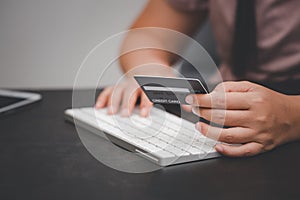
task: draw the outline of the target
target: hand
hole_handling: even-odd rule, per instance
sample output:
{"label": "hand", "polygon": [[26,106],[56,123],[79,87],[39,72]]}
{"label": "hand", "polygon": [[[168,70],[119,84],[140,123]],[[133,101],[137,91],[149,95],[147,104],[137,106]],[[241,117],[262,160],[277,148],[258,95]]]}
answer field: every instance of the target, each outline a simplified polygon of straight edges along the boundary
{"label": "hand", "polygon": [[[224,142],[215,146],[216,150],[224,155],[237,157],[242,156],[252,156],[270,150],[279,145],[294,140],[299,139],[299,129],[295,132],[296,121],[292,114],[292,110],[296,108],[295,100],[289,96],[281,94],[256,84],[248,82],[225,82],[218,85],[212,93],[203,95],[191,95],[187,97],[186,101],[190,103],[193,107],[193,112],[198,115],[210,121],[230,127],[231,128],[219,128],[200,122],[196,123],[196,128],[205,136]],[[225,143],[232,144],[243,144],[239,146],[223,144]],[[299,110],[295,112],[299,113]]]}
{"label": "hand", "polygon": [[[170,67],[166,65],[158,64],[149,64],[137,67],[127,72],[125,76],[122,77],[122,81],[118,84],[114,86],[107,87],[102,91],[97,99],[95,107],[98,109],[108,107],[107,111],[110,115],[118,113],[121,109],[121,116],[126,117],[131,115],[136,105],[137,100],[140,96],[140,114],[143,118],[148,116],[153,105],[137,83],[132,76],[139,74],[143,75],[156,76],[172,77],[176,77],[176,72]],[[192,107],[189,105],[182,105],[182,108],[187,111],[191,112]]]}
{"label": "hand", "polygon": [[[121,116],[125,117],[129,117],[132,113],[136,105],[138,97],[140,97],[140,117],[147,117],[149,114],[153,103],[149,101],[149,99],[138,85],[135,80],[131,80],[128,78],[127,80],[119,84],[112,86],[107,87],[102,91],[98,97],[95,105],[96,109],[100,109],[108,106],[107,113],[111,115],[115,114],[121,110]],[[192,106],[188,105],[181,105],[184,110],[188,112],[192,112]]]}
{"label": "hand", "polygon": [[115,114],[121,110],[121,116],[126,117],[130,116],[134,109],[137,101],[138,97],[140,97],[140,116],[144,117],[148,116],[151,108],[152,104],[148,99],[144,93],[136,82],[133,78],[127,78],[123,82],[118,84],[114,86],[107,87],[102,91],[97,99],[95,107],[98,109],[108,107],[108,114]]}

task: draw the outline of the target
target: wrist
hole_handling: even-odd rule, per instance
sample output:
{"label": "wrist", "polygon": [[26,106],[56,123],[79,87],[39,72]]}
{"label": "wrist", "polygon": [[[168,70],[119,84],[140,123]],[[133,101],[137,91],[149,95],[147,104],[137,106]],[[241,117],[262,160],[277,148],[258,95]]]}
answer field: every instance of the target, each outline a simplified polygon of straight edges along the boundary
{"label": "wrist", "polygon": [[288,100],[286,103],[288,104],[287,117],[289,118],[290,124],[290,134],[289,141],[291,141],[300,140],[300,96],[288,96]]}

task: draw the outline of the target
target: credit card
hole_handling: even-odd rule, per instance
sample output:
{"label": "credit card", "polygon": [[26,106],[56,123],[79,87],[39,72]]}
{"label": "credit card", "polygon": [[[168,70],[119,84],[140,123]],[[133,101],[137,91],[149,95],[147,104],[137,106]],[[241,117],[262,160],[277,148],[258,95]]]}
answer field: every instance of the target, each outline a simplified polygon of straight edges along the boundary
{"label": "credit card", "polygon": [[203,83],[200,80],[191,78],[180,78],[152,76],[136,75],[134,77],[150,101],[155,104],[188,104],[185,100],[186,96],[193,94],[206,94],[207,90]]}

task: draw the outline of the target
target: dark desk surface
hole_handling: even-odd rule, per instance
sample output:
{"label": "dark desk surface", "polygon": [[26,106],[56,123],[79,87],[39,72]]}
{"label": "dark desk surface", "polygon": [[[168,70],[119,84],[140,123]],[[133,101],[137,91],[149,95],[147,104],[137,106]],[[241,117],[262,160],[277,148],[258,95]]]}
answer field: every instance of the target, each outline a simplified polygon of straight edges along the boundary
{"label": "dark desk surface", "polygon": [[64,121],[63,111],[71,106],[71,91],[42,91],[43,101],[0,117],[0,199],[4,200],[15,199],[101,199],[105,200],[114,199],[141,199],[146,200],[175,199],[300,199],[299,183],[300,179],[300,143],[295,143],[283,146],[273,151],[256,157],[239,159],[222,158],[174,166],[150,173],[140,174],[132,174],[116,171],[100,163],[92,157],[81,143],[73,125]]}

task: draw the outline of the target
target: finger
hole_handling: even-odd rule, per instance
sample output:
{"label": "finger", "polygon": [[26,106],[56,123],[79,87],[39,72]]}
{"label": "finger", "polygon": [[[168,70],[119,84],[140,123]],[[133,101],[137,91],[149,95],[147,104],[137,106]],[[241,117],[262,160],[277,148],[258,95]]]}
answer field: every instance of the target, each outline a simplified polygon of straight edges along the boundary
{"label": "finger", "polygon": [[128,91],[124,92],[124,96],[122,102],[122,107],[121,116],[126,117],[130,116],[132,113],[136,104],[136,103],[138,96],[138,91],[136,90],[132,90],[134,91],[126,90]]}
{"label": "finger", "polygon": [[113,90],[113,87],[108,87],[106,88],[101,92],[96,101],[96,103],[95,107],[98,109],[102,108],[106,106],[109,99],[109,97],[111,94]]}
{"label": "finger", "polygon": [[248,125],[249,121],[249,119],[250,111],[244,110],[241,111],[237,110],[231,110],[213,109],[201,108],[193,107],[193,110],[192,108],[193,113],[209,121],[213,122],[217,124],[228,126],[235,126],[244,127]]}
{"label": "finger", "polygon": [[181,105],[182,109],[188,112],[192,112],[192,106],[190,105]]}
{"label": "finger", "polygon": [[142,117],[146,117],[148,116],[153,105],[152,102],[150,102],[148,98],[143,91],[142,93],[141,91],[141,95],[140,110],[140,114]]}
{"label": "finger", "polygon": [[253,89],[253,87],[256,85],[252,83],[247,81],[226,81],[228,82],[223,82],[217,85],[214,91],[218,92],[222,92],[222,91],[227,93],[228,92],[248,92]]}
{"label": "finger", "polygon": [[251,156],[264,152],[263,147],[263,145],[258,143],[252,142],[239,146],[234,146],[223,144],[217,144],[215,147],[216,151],[224,155],[232,157],[236,157]]}
{"label": "finger", "polygon": [[232,144],[236,144],[245,143],[253,141],[254,135],[251,129],[239,127],[236,127],[225,129],[220,128],[208,125],[208,124],[202,122],[198,122],[196,125],[196,129],[205,136],[218,141],[227,143]]}
{"label": "finger", "polygon": [[209,94],[203,94],[189,95],[186,100],[188,103],[194,106],[206,108],[229,109],[227,110],[245,110],[250,109],[251,106],[250,101],[251,97],[250,94],[246,93],[230,92],[232,93],[221,93],[213,92]]}
{"label": "finger", "polygon": [[122,98],[123,94],[124,88],[123,86],[117,86],[113,89],[112,93],[109,98],[108,104],[108,108],[107,112],[109,115],[116,114],[118,112]]}

